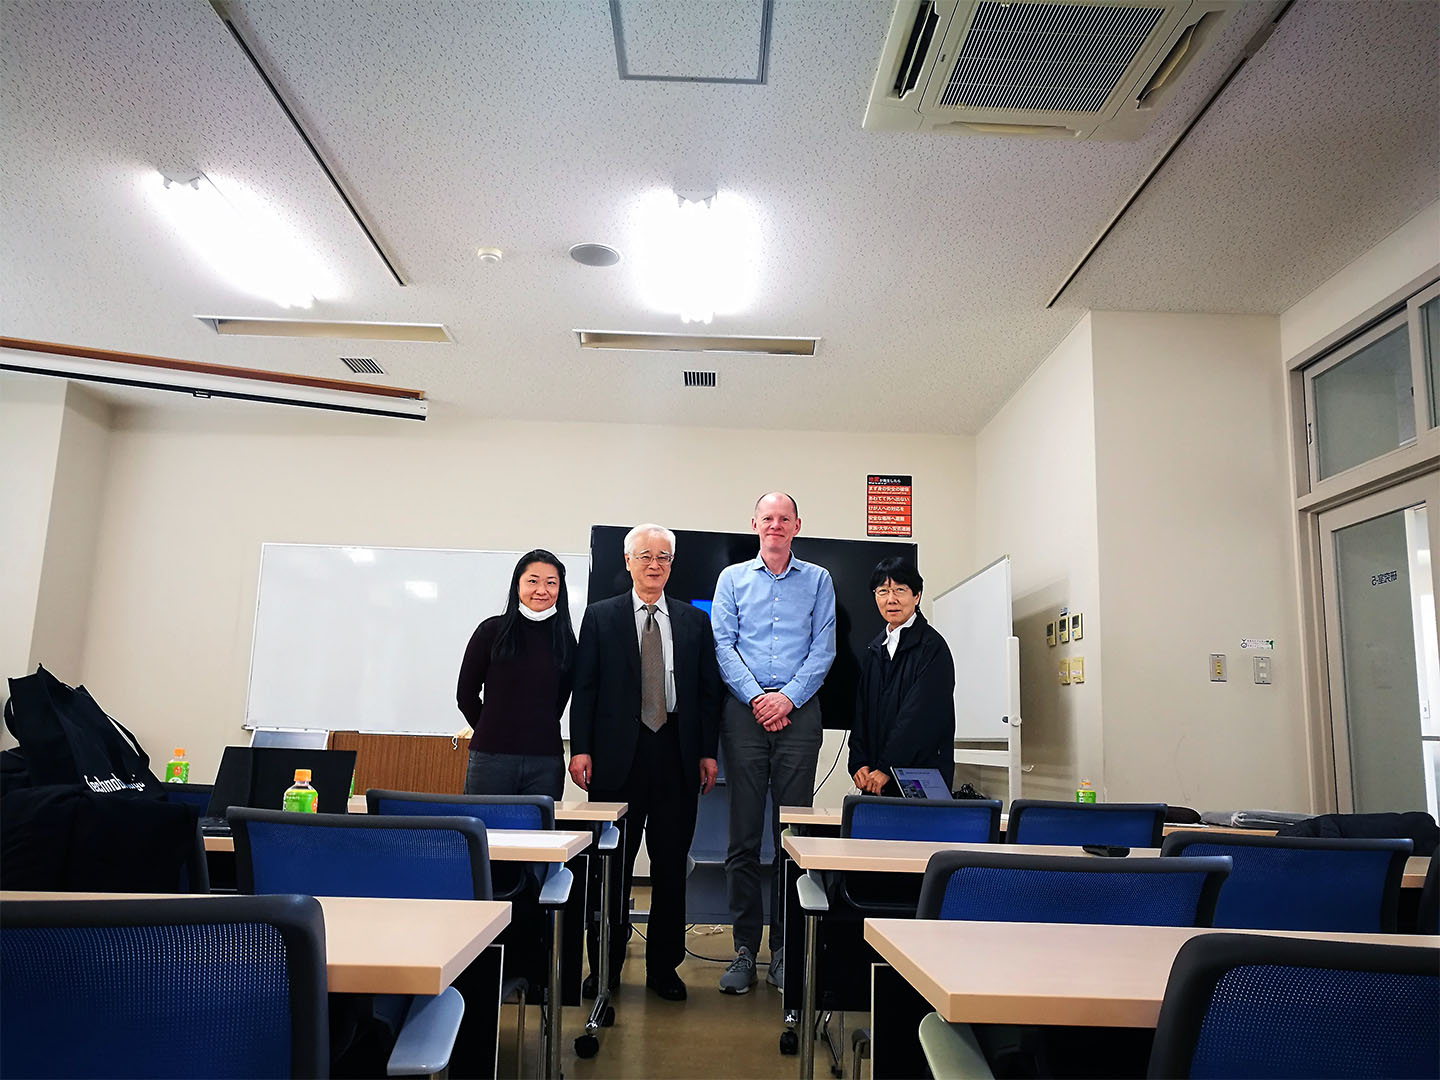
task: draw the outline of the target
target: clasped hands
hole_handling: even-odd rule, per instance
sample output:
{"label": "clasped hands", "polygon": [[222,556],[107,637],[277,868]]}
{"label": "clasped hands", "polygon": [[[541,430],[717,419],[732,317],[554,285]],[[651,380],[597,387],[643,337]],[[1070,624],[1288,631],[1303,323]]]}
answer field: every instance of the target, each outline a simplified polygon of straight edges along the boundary
{"label": "clasped hands", "polygon": [[790,724],[789,715],[795,706],[791,700],[782,692],[774,691],[760,694],[749,702],[757,723],[767,732],[777,732]]}
{"label": "clasped hands", "polygon": [[877,795],[881,794],[883,789],[890,781],[890,777],[883,771],[862,766],[853,776],[853,781],[857,789],[863,793]]}

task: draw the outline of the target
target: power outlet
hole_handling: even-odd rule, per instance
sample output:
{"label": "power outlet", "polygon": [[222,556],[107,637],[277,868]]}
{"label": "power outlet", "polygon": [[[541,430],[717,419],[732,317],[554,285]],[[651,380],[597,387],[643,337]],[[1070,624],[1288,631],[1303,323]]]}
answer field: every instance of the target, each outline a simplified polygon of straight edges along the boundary
{"label": "power outlet", "polygon": [[1266,655],[1255,655],[1253,660],[1254,684],[1259,685],[1271,685],[1271,657]]}

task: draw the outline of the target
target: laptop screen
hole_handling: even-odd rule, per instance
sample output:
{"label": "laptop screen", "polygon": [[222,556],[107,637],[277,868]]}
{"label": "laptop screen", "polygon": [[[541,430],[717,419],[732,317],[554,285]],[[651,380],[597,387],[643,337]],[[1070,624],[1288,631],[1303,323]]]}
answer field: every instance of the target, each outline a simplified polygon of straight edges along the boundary
{"label": "laptop screen", "polygon": [[894,768],[895,780],[904,798],[952,799],[951,793],[937,769],[931,768]]}
{"label": "laptop screen", "polygon": [[232,747],[225,748],[207,815],[221,819],[230,805],[281,810],[285,790],[293,784],[295,769],[311,769],[311,783],[318,793],[319,813],[347,813],[349,791],[357,753],[352,750],[332,750],[279,747]]}

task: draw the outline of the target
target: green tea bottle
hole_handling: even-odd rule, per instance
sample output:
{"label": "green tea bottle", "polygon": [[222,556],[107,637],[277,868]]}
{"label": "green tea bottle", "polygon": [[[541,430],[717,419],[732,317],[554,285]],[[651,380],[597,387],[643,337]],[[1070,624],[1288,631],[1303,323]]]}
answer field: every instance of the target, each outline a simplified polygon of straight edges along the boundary
{"label": "green tea bottle", "polygon": [[318,793],[311,784],[311,769],[295,769],[294,782],[284,793],[282,809],[287,812],[316,813],[318,806]]}
{"label": "green tea bottle", "polygon": [[185,748],[174,748],[172,759],[167,763],[164,776],[165,782],[188,783],[189,763],[185,758]]}

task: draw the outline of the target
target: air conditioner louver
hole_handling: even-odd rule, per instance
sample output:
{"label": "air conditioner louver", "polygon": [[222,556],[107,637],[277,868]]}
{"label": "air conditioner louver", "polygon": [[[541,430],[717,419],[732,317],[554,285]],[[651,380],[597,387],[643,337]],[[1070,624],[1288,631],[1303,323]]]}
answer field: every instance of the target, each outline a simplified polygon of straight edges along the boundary
{"label": "air conditioner louver", "polygon": [[1200,54],[1236,4],[1232,0],[956,0],[898,0],[863,124],[866,129],[1041,137],[1132,139],[1142,134],[1183,70]]}
{"label": "air conditioner louver", "polygon": [[716,388],[718,376],[716,371],[703,371],[685,370],[684,375],[684,387],[689,388]]}

